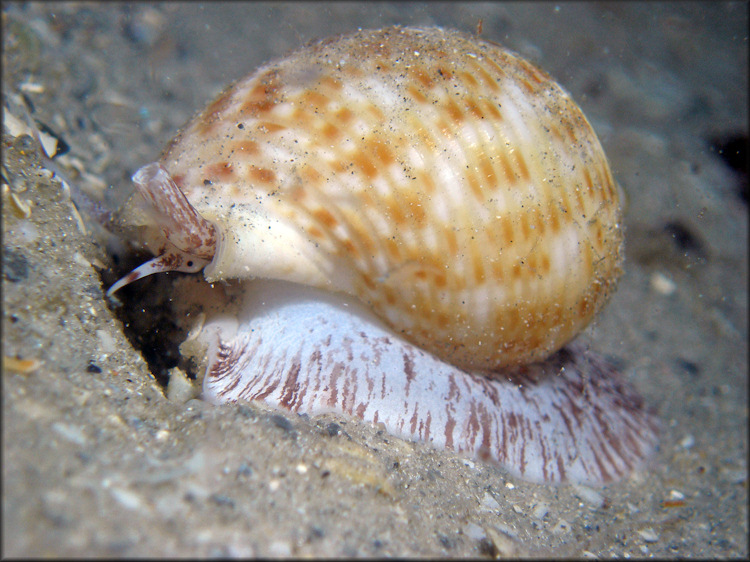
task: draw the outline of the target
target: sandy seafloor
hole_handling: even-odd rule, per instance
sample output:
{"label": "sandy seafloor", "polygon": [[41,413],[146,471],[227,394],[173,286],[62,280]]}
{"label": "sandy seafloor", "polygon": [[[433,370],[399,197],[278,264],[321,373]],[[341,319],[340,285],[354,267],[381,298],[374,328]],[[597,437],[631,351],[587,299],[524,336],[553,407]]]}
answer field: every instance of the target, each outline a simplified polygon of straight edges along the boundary
{"label": "sandy seafloor", "polygon": [[[599,134],[616,177],[627,194],[627,264],[618,292],[586,335],[592,346],[617,362],[664,422],[660,449],[647,466],[624,481],[601,488],[533,485],[508,476],[501,468],[391,437],[372,426],[329,416],[317,419],[275,413],[257,405],[215,407],[175,391],[170,401],[154,377],[102,296],[116,276],[110,254],[125,255],[98,235],[87,217],[84,232],[60,183],[43,168],[29,137],[3,134],[3,354],[14,360],[3,365],[2,550],[3,556],[400,556],[747,557],[747,187],[721,150],[736,135],[747,137],[747,5],[743,3],[571,3],[163,4],[3,3],[3,96],[24,92],[37,118],[70,144],[70,152],[56,161],[77,185],[115,205],[130,193],[129,175],[156,156],[178,128],[228,83],[309,40],[354,29],[394,24],[439,25],[472,31],[481,17],[484,37],[505,44],[543,67],[573,94]],[[145,282],[123,296],[146,349],[172,329],[167,320],[153,326],[153,304],[139,306],[138,291],[168,302],[168,282]]]}

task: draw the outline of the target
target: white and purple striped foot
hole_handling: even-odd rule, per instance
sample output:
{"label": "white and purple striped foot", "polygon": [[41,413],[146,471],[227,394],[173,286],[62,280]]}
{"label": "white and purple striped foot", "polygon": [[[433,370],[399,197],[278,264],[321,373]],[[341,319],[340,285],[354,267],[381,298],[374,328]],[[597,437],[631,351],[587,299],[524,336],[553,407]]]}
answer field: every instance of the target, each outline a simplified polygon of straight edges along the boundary
{"label": "white and purple striped foot", "polygon": [[658,422],[644,407],[643,402],[612,365],[579,344],[572,344],[545,361],[488,378],[481,374],[468,373],[439,360],[393,334],[358,303],[346,297],[282,282],[254,281],[246,287],[242,309],[237,318],[219,317],[208,319],[199,337],[209,346],[208,365],[203,385],[204,398],[214,403],[258,400],[285,410],[312,415],[334,412],[373,423],[382,423],[390,433],[495,462],[514,475],[533,482],[601,484],[616,480],[642,465],[656,445]]}

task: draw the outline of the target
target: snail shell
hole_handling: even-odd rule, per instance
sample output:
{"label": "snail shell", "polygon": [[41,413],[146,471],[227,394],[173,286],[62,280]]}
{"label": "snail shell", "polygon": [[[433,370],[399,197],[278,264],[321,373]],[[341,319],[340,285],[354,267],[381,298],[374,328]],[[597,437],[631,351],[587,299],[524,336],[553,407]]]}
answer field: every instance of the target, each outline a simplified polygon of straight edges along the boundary
{"label": "snail shell", "polygon": [[[618,193],[600,143],[584,115],[563,89],[536,67],[498,45],[453,31],[397,27],[359,32],[311,44],[231,85],[172,140],[159,162],[144,167],[132,178],[141,197],[131,199],[128,221],[142,226],[141,240],[158,255],[111,287],[110,293],[143,276],[160,271],[201,271],[208,281],[263,278],[296,283],[357,299],[397,344],[443,365],[455,376],[466,371],[506,381],[500,370],[544,360],[580,333],[607,300],[621,272],[623,236]],[[243,375],[240,331],[219,321],[205,333],[214,335],[206,385],[218,371]],[[646,435],[612,474],[619,475],[645,455],[653,439],[640,421]],[[562,368],[559,356],[541,370],[546,373]],[[242,312],[242,327],[253,317]],[[473,390],[487,393],[484,382]],[[257,282],[247,290],[261,290]]]}
{"label": "snail shell", "polygon": [[[541,360],[573,338],[603,305],[619,277],[623,243],[618,196],[603,150],[589,123],[567,94],[545,74],[497,45],[441,29],[389,28],[318,42],[260,70],[226,90],[172,141],[160,163],[200,216],[216,228],[216,248],[210,233],[193,248],[174,237],[184,229],[172,228],[167,239],[191,255],[211,260],[204,270],[207,281],[255,277],[287,280],[356,296],[398,333],[420,347],[462,368],[489,370]],[[145,193],[159,191],[158,169],[147,170],[135,179]],[[163,239],[160,227],[152,235]]]}

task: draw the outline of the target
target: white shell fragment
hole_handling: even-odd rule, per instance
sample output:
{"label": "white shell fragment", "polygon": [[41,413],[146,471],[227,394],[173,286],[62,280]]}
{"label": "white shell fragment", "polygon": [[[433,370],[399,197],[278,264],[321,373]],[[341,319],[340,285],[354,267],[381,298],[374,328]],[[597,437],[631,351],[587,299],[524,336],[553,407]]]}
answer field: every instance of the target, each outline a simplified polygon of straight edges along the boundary
{"label": "white shell fragment", "polygon": [[618,479],[642,463],[656,444],[656,419],[642,408],[642,402],[609,363],[579,345],[570,346],[542,363],[513,370],[496,379],[469,373],[443,362],[397,336],[352,299],[282,282],[256,281],[247,286],[239,315],[207,319],[199,338],[210,347],[202,397],[214,403],[259,400],[289,411],[314,415],[329,412],[341,413],[372,423],[382,423],[389,433],[498,463],[514,475],[536,482],[571,482],[598,484]]}

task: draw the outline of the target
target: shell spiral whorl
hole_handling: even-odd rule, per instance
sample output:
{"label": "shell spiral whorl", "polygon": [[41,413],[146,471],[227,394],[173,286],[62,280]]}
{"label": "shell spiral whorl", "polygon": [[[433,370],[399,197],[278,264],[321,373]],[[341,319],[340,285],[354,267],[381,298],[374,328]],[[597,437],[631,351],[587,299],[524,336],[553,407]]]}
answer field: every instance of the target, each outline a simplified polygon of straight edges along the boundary
{"label": "shell spiral whorl", "polygon": [[[523,474],[529,473],[525,439],[533,440],[543,465],[534,468],[537,480],[563,480],[565,459],[580,464],[581,479],[605,480],[623,474],[644,458],[655,442],[654,422],[634,398],[618,404],[618,384],[609,384],[613,371],[598,360],[581,361],[578,353],[560,354],[530,369],[541,379],[569,369],[557,382],[539,386],[533,399],[507,384],[508,373],[548,357],[575,337],[604,305],[622,272],[623,236],[619,196],[604,153],[590,124],[566,92],[541,70],[496,44],[446,29],[391,28],[365,31],[312,43],[231,85],[173,139],[158,162],[142,168],[132,179],[143,198],[131,198],[130,221],[142,227],[142,241],[158,255],[111,287],[109,293],[141,277],[160,271],[203,271],[208,282],[256,278],[290,282],[354,296],[388,328],[366,324],[345,363],[322,333],[302,330],[277,346],[270,334],[290,331],[267,319],[273,308],[262,299],[278,300],[279,317],[351,326],[350,315],[338,307],[309,313],[289,290],[248,281],[244,308],[232,322],[207,322],[208,368],[203,394],[217,401],[270,397],[283,408],[311,412],[338,406],[336,384],[343,384],[340,410],[370,421],[384,420],[395,432],[493,456]],[[436,401],[428,384],[394,407],[399,378],[383,365],[406,373],[404,396],[409,395],[414,358],[439,383],[467,385],[459,395],[444,389]],[[601,382],[602,398],[594,408],[578,390],[586,377]],[[576,460],[582,446],[593,450],[608,440],[607,469],[594,453]],[[441,418],[447,424],[439,439],[430,437],[430,420]],[[569,419],[593,435],[574,436]],[[144,202],[154,220],[142,222]],[[354,346],[350,335],[342,335],[342,346]],[[532,426],[513,437],[523,421]],[[260,348],[271,354],[258,364]],[[391,389],[375,397],[373,388]]]}

